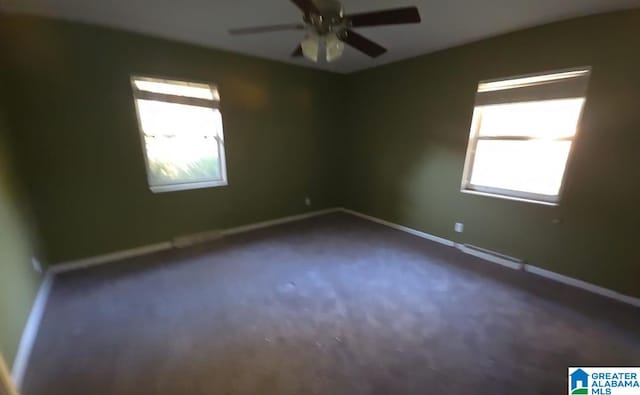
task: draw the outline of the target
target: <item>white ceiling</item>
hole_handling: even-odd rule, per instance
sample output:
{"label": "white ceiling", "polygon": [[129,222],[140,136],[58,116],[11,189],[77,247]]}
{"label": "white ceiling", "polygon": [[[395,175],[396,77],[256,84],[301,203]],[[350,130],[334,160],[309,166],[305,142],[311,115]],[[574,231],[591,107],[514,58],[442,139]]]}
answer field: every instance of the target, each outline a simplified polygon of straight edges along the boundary
{"label": "white ceiling", "polygon": [[418,6],[423,20],[420,24],[356,29],[390,50],[378,59],[372,59],[350,48],[345,51],[344,57],[332,64],[314,64],[304,59],[293,59],[289,56],[302,38],[303,32],[283,32],[231,37],[226,31],[230,28],[296,22],[301,19],[301,12],[288,0],[0,0],[0,11],[25,13],[92,23],[261,57],[344,73],[360,70],[519,29],[574,17],[609,11],[640,7],[640,0],[344,0],[345,13],[351,13],[413,5]]}

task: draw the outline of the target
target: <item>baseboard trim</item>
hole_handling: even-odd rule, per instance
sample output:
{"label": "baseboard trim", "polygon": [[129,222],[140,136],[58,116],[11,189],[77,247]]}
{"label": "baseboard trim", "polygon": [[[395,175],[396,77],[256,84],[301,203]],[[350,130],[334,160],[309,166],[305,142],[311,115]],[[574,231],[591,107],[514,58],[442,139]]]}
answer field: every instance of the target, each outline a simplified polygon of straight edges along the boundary
{"label": "baseboard trim", "polygon": [[50,273],[57,274],[82,269],[124,259],[136,257],[170,249],[173,247],[173,243],[169,241],[138,247],[102,255],[51,265],[49,269]]}
{"label": "baseboard trim", "polygon": [[470,254],[484,260],[504,266],[514,270],[521,270],[577,288],[627,304],[640,308],[640,298],[625,295],[613,290],[609,289],[577,279],[521,262],[513,261],[498,256],[493,254],[485,253],[479,250],[471,249],[464,245],[436,236],[401,225],[384,220],[349,209],[341,208],[340,211],[380,224],[435,242],[457,249],[464,253]]}
{"label": "baseboard trim", "polygon": [[29,315],[19,343],[18,350],[12,366],[12,378],[16,387],[20,389],[22,385],[30,357],[37,335],[54,280],[54,273],[47,272],[42,281]]}
{"label": "baseboard trim", "polygon": [[453,241],[446,239],[424,232],[401,225],[365,214],[352,210],[344,208],[341,208],[340,211],[374,222],[380,224],[408,233],[421,238],[425,239],[448,246],[453,247],[456,245]]}
{"label": "baseboard trim", "polygon": [[[241,226],[217,231],[213,231],[183,236],[167,241],[106,254],[57,264],[50,266],[49,272],[56,274],[77,270],[121,260],[149,254],[175,248],[179,248],[213,240],[219,236],[227,236],[301,220],[330,213],[339,211],[339,208],[330,208],[306,213]],[[181,243],[175,243],[178,239],[184,241]]]}
{"label": "baseboard trim", "polygon": [[302,214],[275,219],[226,229],[220,229],[182,236],[177,237],[172,240],[172,243],[175,248],[184,248],[190,246],[208,242],[224,237],[278,225],[310,218],[338,211],[340,209],[334,208],[320,210]]}
{"label": "baseboard trim", "polygon": [[228,236],[260,229],[274,226],[291,222],[294,222],[331,213],[341,211],[341,208],[330,208],[321,210],[275,219],[241,226],[240,226],[223,230],[222,233],[223,236]]}
{"label": "baseboard trim", "polygon": [[606,288],[564,275],[535,266],[527,264],[524,265],[524,270],[530,273],[558,282],[578,288],[612,299],[632,305],[636,307],[640,307],[640,298],[637,298],[619,293],[610,289]]}

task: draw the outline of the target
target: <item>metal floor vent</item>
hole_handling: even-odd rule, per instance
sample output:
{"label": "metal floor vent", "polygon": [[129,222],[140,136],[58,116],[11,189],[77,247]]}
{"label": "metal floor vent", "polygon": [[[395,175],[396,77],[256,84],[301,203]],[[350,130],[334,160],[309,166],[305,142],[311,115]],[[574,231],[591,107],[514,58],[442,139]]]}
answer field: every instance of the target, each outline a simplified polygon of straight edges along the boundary
{"label": "metal floor vent", "polygon": [[524,270],[525,262],[521,259],[513,257],[469,244],[456,245],[458,249],[467,254],[475,256],[510,268],[516,270]]}

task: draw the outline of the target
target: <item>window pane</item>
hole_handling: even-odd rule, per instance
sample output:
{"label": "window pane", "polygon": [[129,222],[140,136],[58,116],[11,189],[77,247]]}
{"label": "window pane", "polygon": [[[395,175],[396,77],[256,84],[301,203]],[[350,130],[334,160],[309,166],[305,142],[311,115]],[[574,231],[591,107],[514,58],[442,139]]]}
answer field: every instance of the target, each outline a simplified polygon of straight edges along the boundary
{"label": "window pane", "polygon": [[571,145],[571,141],[558,141],[542,140],[520,141],[479,140],[477,145],[470,183],[474,185],[547,195],[558,195]]}
{"label": "window pane", "polygon": [[138,99],[137,103],[141,126],[144,134],[149,171],[150,186],[157,186],[180,183],[217,180],[222,179],[218,138],[222,139],[222,121],[220,111],[211,108]]}
{"label": "window pane", "polygon": [[220,100],[216,91],[214,92],[207,84],[201,84],[181,82],[177,82],[157,80],[153,81],[141,79],[137,79],[133,81],[139,90],[157,93],[181,96],[205,99],[214,100]]}
{"label": "window pane", "polygon": [[477,111],[481,111],[481,120],[479,136],[521,136],[525,137],[554,139],[575,136],[578,121],[585,98],[575,98],[532,102],[522,102],[478,107]]}

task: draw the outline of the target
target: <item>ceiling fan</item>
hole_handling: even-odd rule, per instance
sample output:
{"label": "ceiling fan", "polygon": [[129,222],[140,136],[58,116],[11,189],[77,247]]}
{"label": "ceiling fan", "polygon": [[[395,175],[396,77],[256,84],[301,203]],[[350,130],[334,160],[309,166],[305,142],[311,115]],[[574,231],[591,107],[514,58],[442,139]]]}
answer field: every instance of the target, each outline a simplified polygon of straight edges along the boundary
{"label": "ceiling fan", "polygon": [[345,43],[373,58],[377,57],[385,53],[387,49],[352,30],[352,28],[386,25],[419,23],[421,19],[417,7],[408,7],[345,15],[340,0],[291,0],[303,13],[303,21],[299,23],[232,29],[228,31],[231,35],[239,35],[294,30],[307,31],[306,37],[292,54],[292,57],[304,56],[317,63],[322,44],[326,52],[326,61],[331,62],[342,56]]}

